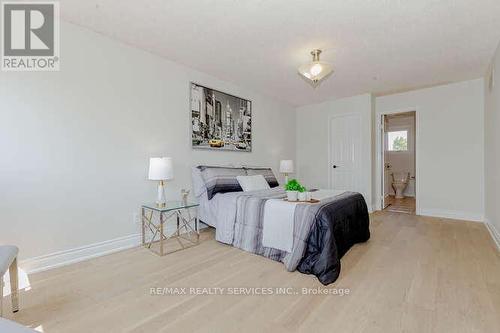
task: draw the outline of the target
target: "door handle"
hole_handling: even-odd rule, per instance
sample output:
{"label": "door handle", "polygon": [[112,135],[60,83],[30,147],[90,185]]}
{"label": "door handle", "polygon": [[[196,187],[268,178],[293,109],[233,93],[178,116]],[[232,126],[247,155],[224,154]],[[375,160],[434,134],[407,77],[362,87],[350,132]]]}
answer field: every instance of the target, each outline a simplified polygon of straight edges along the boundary
{"label": "door handle", "polygon": [[334,169],[338,167],[337,165],[333,165],[333,167]]}

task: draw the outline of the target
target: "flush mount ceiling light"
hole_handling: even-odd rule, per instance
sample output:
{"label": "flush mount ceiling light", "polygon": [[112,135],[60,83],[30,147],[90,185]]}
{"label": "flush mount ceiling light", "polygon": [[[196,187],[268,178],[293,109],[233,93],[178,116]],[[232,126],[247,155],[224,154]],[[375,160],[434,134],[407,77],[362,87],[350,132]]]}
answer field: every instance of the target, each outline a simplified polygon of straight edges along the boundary
{"label": "flush mount ceiling light", "polygon": [[324,79],[328,76],[333,73],[333,67],[328,63],[320,61],[320,53],[323,51],[316,49],[310,52],[313,57],[313,62],[303,65],[298,68],[298,72],[304,77],[315,87],[319,85],[320,81]]}

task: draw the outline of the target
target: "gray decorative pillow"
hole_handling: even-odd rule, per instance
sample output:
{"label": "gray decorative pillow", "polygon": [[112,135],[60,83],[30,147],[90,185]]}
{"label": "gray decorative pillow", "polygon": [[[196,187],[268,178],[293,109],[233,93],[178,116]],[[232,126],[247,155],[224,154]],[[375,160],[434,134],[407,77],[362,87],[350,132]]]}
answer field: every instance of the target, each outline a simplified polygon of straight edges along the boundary
{"label": "gray decorative pillow", "polygon": [[271,168],[257,167],[243,167],[246,171],[248,176],[259,175],[263,175],[270,187],[273,188],[279,186],[279,184]]}
{"label": "gray decorative pillow", "polygon": [[197,168],[200,170],[201,176],[205,184],[207,191],[207,196],[209,200],[213,198],[217,193],[238,192],[243,191],[236,177],[239,176],[246,176],[246,171],[242,168],[222,167],[206,166],[198,166]]}

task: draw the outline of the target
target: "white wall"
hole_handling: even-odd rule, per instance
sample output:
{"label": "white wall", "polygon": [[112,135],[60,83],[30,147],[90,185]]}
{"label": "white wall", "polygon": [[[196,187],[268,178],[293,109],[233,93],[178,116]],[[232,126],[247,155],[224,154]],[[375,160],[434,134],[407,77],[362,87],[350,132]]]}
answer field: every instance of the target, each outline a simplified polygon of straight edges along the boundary
{"label": "white wall", "polygon": [[[496,52],[485,80],[485,181],[485,220],[493,227],[496,234],[498,244],[500,247],[500,207],[499,203],[500,193],[500,74],[500,46]],[[492,70],[494,68],[494,85],[490,91],[490,78]]]}
{"label": "white wall", "polygon": [[361,114],[362,126],[361,140],[363,148],[361,161],[363,178],[360,182],[363,186],[360,190],[371,209],[372,199],[372,98],[371,93],[357,96],[330,101],[319,104],[305,106],[297,108],[297,176],[307,187],[324,188],[329,188],[328,180],[329,176],[330,166],[328,158],[329,154],[329,126],[330,118],[334,115],[352,113],[357,113]]}
{"label": "white wall", "polygon": [[[191,187],[190,168],[193,164],[240,164],[265,165],[277,168],[280,159],[295,159],[295,122],[294,109],[288,105],[114,41],[74,25],[61,24],[61,71],[45,73],[0,72],[0,243],[11,243],[20,246],[20,258],[28,258],[108,240],[137,233],[139,229],[133,217],[142,202],[154,202],[157,184],[146,180],[149,156],[172,156],[174,161],[175,180],[167,184],[167,199],[179,199],[181,189]],[[253,153],[193,151],[190,145],[189,86],[191,80],[253,101]]]}
{"label": "white wall", "polygon": [[397,115],[393,116],[390,115],[386,117],[386,132],[391,131],[408,130],[408,138],[407,136],[408,147],[407,151],[387,151],[387,145],[385,145],[385,163],[390,165],[390,170],[386,168],[385,189],[385,195],[394,195],[395,193],[392,184],[393,180],[391,176],[393,172],[410,172],[410,178],[407,186],[404,192],[404,195],[414,197],[415,195],[415,116],[410,114],[410,115],[401,116]]}
{"label": "white wall", "polygon": [[[376,107],[377,113],[384,112],[417,110],[417,167],[419,171],[417,178],[417,197],[420,203],[420,214],[482,221],[484,214],[484,102],[483,79],[468,81],[376,98]],[[379,180],[376,187],[381,186]]]}

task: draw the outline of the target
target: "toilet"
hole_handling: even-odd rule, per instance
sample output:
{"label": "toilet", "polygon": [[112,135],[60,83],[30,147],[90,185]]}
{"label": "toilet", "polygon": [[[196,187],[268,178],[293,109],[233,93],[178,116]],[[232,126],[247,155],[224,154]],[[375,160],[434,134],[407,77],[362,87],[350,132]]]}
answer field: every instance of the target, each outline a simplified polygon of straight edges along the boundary
{"label": "toilet", "polygon": [[395,192],[395,197],[396,199],[400,199],[405,198],[403,194],[408,184],[410,173],[408,172],[396,172],[392,173],[392,175],[393,180],[392,185]]}

